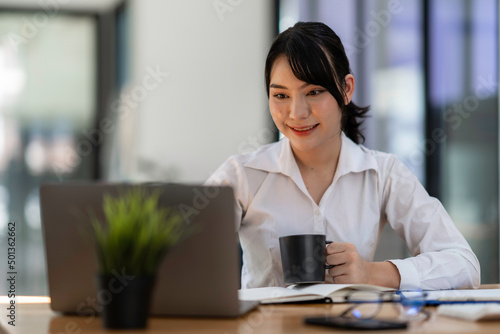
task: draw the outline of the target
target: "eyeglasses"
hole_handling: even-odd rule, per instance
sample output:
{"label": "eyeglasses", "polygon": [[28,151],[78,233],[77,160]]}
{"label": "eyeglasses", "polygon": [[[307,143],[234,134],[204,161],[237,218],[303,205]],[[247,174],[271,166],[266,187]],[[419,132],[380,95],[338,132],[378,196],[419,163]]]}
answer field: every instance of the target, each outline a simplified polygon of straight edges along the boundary
{"label": "eyeglasses", "polygon": [[349,292],[345,297],[345,302],[351,304],[340,316],[346,318],[369,319],[376,317],[381,311],[383,302],[391,302],[396,309],[399,319],[408,321],[415,320],[427,320],[430,316],[429,312],[424,309],[425,303],[426,292],[420,290],[410,291],[385,292],[363,291],[354,290]]}

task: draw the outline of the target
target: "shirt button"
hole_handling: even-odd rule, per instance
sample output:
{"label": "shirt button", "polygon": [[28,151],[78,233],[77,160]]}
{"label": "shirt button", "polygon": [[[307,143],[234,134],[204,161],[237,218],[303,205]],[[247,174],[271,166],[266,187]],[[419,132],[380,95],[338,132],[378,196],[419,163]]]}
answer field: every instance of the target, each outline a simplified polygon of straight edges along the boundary
{"label": "shirt button", "polygon": [[320,216],[321,214],[320,210],[319,209],[315,209],[314,212],[314,213],[316,216]]}

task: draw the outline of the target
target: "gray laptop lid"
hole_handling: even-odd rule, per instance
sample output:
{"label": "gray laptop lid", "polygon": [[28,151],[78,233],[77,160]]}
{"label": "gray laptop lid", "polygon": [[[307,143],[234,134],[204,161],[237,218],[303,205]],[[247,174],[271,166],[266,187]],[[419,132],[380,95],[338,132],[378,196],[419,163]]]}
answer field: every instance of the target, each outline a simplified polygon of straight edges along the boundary
{"label": "gray laptop lid", "polygon": [[[245,311],[240,309],[238,294],[240,271],[234,222],[234,200],[232,188],[226,187],[210,187],[173,184],[149,184],[144,186],[149,190],[157,189],[161,190],[160,205],[181,206],[189,223],[197,227],[197,232],[168,253],[159,268],[154,289],[151,313],[157,315],[236,316]],[[41,213],[46,254],[49,291],[51,299],[51,308],[56,311],[87,316],[94,316],[101,307],[99,301],[104,302],[103,298],[96,289],[95,278],[98,270],[96,250],[88,228],[89,221],[85,219],[90,209],[102,218],[102,198],[105,193],[116,194],[134,185],[128,184],[57,183],[40,186]]]}

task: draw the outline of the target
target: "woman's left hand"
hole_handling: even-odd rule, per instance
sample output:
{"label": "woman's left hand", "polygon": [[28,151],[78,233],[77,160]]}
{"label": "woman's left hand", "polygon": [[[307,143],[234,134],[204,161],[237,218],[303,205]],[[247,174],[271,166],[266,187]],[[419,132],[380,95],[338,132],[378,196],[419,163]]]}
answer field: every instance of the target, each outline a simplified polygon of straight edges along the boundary
{"label": "woman's left hand", "polygon": [[388,287],[396,289],[399,288],[400,278],[399,272],[395,265],[390,262],[369,262],[362,259],[359,254],[354,244],[348,243],[335,242],[328,245],[326,252],[326,262],[330,265],[334,265],[334,267],[329,269],[328,273],[333,277],[333,282],[337,284],[370,284]]}

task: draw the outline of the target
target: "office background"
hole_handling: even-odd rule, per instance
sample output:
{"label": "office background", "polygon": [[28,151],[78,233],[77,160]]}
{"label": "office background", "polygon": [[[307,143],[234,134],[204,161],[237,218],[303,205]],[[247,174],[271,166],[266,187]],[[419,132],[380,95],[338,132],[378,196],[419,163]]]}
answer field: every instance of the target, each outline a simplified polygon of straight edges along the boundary
{"label": "office background", "polygon": [[[367,147],[397,154],[419,178],[431,194],[439,198],[480,259],[483,283],[499,282],[498,91],[498,24],[499,8],[496,0],[186,0],[73,1],[63,0],[0,0],[0,245],[0,267],[6,271],[6,229],[8,221],[15,221],[17,228],[18,294],[31,295],[47,294],[44,251],[39,210],[38,184],[45,181],[60,182],[75,180],[203,182],[228,156],[253,150],[279,138],[269,116],[263,76],[264,62],[269,47],[276,34],[300,20],[322,20],[338,33],[345,45],[357,83],[354,100],[360,105],[371,105],[370,117],[365,123]],[[407,257],[406,246],[389,230],[385,230],[376,259]],[[0,279],[0,291],[5,291],[5,281]]]}

